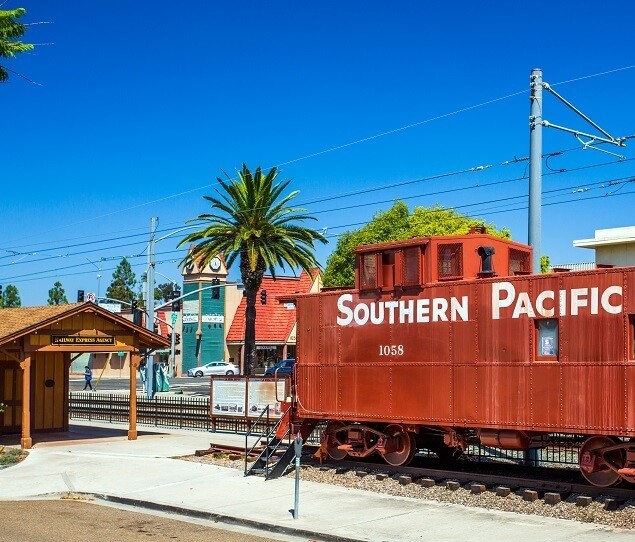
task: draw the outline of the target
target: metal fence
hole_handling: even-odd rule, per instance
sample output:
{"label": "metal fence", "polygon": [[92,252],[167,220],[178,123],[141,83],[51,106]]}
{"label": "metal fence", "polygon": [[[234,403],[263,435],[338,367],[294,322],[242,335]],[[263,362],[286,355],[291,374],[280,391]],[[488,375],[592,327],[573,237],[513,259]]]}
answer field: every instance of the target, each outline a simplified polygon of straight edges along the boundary
{"label": "metal fence", "polygon": [[[275,425],[277,419],[263,419],[254,425],[252,420],[242,417],[210,417],[210,397],[202,397],[179,395],[162,396],[158,395],[151,399],[137,394],[137,424],[158,427],[211,431],[230,432],[240,434],[245,433],[249,430],[263,432]],[[69,419],[81,419],[111,423],[129,423],[129,395],[120,393],[69,392]]]}
{"label": "metal fence", "polygon": [[[153,399],[137,395],[137,424],[159,427],[226,432],[245,434],[250,430],[265,433],[275,425],[277,419],[261,419],[255,426],[253,420],[241,417],[210,417],[210,397],[202,397],[179,395],[158,395]],[[465,455],[467,459],[478,462],[524,463],[539,466],[564,467],[578,467],[578,454],[583,437],[553,434],[546,438],[541,448],[537,448],[529,452],[504,450],[489,447],[473,442],[468,446]],[[118,393],[70,392],[69,413],[71,419],[82,419],[113,423],[129,423],[129,395]],[[326,426],[325,422],[320,422],[306,442],[317,446],[320,442],[320,434]],[[424,451],[423,456],[432,454]]]}

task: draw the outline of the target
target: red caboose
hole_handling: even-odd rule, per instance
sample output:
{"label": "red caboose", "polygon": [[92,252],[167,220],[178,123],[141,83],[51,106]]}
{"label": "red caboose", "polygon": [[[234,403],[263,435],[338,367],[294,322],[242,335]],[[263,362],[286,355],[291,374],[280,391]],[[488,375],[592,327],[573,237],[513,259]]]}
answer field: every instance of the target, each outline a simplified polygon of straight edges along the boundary
{"label": "red caboose", "polygon": [[309,426],[317,420],[330,420],[322,438],[322,449],[335,459],[381,454],[390,465],[408,464],[417,449],[426,448],[443,457],[462,453],[470,439],[478,439],[484,445],[519,451],[541,446],[551,432],[589,436],[579,455],[583,475],[594,485],[609,486],[623,479],[635,483],[635,442],[635,401],[635,268],[611,268],[540,275],[531,275],[531,248],[478,231],[467,235],[423,238],[359,247],[356,252],[356,287],[297,297],[297,362],[295,370],[294,416]]}

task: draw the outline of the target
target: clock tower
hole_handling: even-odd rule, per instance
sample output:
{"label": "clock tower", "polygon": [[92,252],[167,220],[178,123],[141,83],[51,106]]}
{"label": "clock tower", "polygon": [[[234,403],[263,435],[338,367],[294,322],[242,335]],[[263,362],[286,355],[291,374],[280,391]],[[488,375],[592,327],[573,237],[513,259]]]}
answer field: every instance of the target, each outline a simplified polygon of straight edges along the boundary
{"label": "clock tower", "polygon": [[225,313],[225,288],[228,272],[222,255],[218,254],[205,266],[200,266],[196,261],[182,269],[183,281],[182,328],[181,340],[182,352],[182,371],[184,375],[188,369],[200,366],[212,361],[219,361],[225,359],[225,328],[226,324]]}

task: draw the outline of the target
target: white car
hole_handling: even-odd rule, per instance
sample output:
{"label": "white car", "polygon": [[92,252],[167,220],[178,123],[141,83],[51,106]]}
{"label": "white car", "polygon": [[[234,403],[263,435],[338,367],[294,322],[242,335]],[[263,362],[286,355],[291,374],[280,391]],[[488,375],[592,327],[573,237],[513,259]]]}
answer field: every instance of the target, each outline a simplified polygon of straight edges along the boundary
{"label": "white car", "polygon": [[191,377],[199,377],[213,375],[240,375],[240,369],[238,365],[221,361],[214,361],[199,367],[192,368],[187,371],[187,375]]}

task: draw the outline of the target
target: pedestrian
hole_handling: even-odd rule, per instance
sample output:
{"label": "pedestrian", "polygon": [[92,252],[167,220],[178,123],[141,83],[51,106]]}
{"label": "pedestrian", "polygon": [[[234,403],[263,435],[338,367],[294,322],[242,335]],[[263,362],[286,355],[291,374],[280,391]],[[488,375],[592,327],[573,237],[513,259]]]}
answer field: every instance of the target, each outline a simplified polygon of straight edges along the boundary
{"label": "pedestrian", "polygon": [[94,391],[91,381],[92,379],[92,372],[89,366],[87,365],[84,372],[85,384],[83,390],[84,391],[88,388],[92,391]]}

